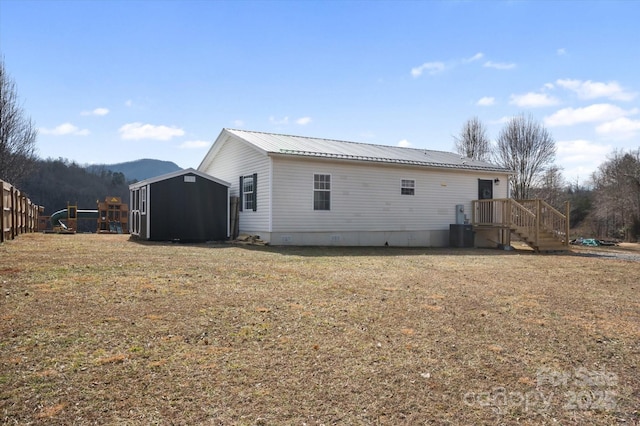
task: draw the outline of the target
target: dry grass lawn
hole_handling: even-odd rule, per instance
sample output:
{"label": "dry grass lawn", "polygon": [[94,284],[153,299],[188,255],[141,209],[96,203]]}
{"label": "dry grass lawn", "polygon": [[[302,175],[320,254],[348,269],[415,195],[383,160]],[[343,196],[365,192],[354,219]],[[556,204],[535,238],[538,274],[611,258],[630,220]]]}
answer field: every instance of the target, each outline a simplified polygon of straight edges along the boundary
{"label": "dry grass lawn", "polygon": [[222,245],[192,245],[137,243],[122,235],[56,235],[28,234],[0,246],[0,422],[8,424],[223,424],[227,425],[406,424],[637,424],[640,420],[640,262],[587,255],[541,255],[493,250],[370,248],[280,248]]}

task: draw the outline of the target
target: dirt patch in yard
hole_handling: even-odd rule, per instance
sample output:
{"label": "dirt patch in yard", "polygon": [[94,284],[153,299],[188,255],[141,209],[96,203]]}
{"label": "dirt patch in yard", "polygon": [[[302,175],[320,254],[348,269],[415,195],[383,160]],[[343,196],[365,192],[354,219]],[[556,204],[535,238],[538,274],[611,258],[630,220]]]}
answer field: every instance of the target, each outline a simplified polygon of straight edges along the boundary
{"label": "dirt patch in yard", "polygon": [[521,251],[376,248],[280,248],[243,246],[136,243],[121,235],[58,235],[30,234],[0,245],[0,337],[0,418],[3,423],[62,424],[500,424],[634,424],[640,420],[640,304],[639,289],[640,263],[600,256],[540,255]]}

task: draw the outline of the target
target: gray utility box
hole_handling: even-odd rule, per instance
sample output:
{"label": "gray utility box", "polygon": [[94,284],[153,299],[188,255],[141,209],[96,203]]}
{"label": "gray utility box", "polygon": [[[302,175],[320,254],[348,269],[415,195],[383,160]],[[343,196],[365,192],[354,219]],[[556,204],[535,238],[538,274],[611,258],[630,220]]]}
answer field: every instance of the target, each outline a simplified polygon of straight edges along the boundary
{"label": "gray utility box", "polygon": [[449,243],[450,247],[465,248],[470,248],[474,247],[474,234],[472,225],[468,224],[450,224]]}

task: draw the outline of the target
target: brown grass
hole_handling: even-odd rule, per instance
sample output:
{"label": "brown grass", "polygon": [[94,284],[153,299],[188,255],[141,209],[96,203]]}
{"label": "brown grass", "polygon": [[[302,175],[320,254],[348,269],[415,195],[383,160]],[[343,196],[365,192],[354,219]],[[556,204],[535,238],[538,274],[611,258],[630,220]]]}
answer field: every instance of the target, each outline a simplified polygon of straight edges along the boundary
{"label": "brown grass", "polygon": [[375,248],[280,248],[218,245],[139,244],[117,235],[53,235],[29,234],[0,246],[0,422],[8,424],[390,424],[633,424],[640,421],[640,302],[639,292],[640,262],[575,255],[536,255],[529,252],[470,250]]}

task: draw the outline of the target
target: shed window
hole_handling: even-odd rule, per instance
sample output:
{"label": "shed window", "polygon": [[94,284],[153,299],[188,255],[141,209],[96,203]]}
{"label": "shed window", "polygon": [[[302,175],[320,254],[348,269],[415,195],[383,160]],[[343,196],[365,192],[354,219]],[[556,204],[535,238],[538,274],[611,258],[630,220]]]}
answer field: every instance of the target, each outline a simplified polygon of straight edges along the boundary
{"label": "shed window", "polygon": [[415,195],[415,180],[402,179],[401,182],[401,194],[404,195]]}
{"label": "shed window", "polygon": [[257,175],[255,172],[253,175],[241,176],[239,188],[240,188],[240,211],[248,210],[257,211]]}
{"label": "shed window", "polygon": [[327,174],[314,174],[314,183],[313,202],[313,206],[314,210],[330,210],[331,181],[331,176]]}
{"label": "shed window", "polygon": [[140,207],[140,213],[142,214],[146,214],[147,198],[147,190],[146,186],[141,188]]}

